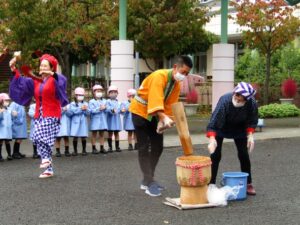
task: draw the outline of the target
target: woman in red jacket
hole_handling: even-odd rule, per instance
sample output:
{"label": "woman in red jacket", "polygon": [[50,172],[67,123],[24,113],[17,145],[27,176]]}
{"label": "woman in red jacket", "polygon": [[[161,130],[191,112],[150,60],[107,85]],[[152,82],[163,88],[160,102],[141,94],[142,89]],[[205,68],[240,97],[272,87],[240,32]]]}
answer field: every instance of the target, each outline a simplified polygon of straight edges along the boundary
{"label": "woman in red jacket", "polygon": [[33,141],[37,147],[41,160],[40,168],[46,169],[38,178],[47,178],[53,176],[52,157],[52,146],[54,145],[55,139],[60,127],[61,107],[68,104],[66,93],[66,78],[62,75],[56,73],[58,64],[57,60],[53,55],[45,54],[40,58],[39,77],[27,77],[21,76],[19,71],[16,67],[16,56],[10,62],[10,67],[14,76],[10,83],[10,93],[11,99],[21,105],[28,105],[33,97],[36,99],[36,108],[34,117],[35,123],[35,131],[33,135]]}

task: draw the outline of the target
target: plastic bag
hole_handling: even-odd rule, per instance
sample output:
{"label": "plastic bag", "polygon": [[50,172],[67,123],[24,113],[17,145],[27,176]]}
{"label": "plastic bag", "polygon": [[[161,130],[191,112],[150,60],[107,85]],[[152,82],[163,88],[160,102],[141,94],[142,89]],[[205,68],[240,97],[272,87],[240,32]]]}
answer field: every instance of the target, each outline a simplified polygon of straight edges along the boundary
{"label": "plastic bag", "polygon": [[208,187],[207,194],[207,198],[209,203],[215,204],[219,206],[226,206],[227,204],[227,200],[232,200],[236,199],[239,192],[240,187],[239,186],[229,187],[231,186],[226,186],[219,188],[214,184],[210,184]]}

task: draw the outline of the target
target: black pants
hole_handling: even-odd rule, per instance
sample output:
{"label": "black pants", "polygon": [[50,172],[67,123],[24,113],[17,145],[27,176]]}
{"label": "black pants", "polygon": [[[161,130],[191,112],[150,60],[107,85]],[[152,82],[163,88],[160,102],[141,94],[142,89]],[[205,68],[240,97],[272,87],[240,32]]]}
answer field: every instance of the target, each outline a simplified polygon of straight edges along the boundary
{"label": "black pants", "polygon": [[[143,174],[143,184],[148,185],[154,180],[155,169],[160,157],[163,150],[163,135],[156,132],[157,122],[156,118],[152,118],[151,122],[140,116],[132,113],[132,119],[135,129],[138,144],[138,158],[140,167]],[[149,148],[150,145],[150,150]]]}
{"label": "black pants", "polygon": [[[247,184],[252,183],[251,170],[251,165],[247,147],[247,138],[241,138],[237,139],[234,139],[235,144],[237,148],[238,153],[238,157],[240,162],[241,171],[244,172],[248,173],[249,175],[247,179]],[[218,171],[219,163],[221,159],[221,154],[222,148],[223,138],[217,136],[216,139],[217,143],[217,147],[214,153],[210,155],[212,162],[212,167],[211,165],[212,175],[210,183],[215,184],[216,182],[216,178]]]}

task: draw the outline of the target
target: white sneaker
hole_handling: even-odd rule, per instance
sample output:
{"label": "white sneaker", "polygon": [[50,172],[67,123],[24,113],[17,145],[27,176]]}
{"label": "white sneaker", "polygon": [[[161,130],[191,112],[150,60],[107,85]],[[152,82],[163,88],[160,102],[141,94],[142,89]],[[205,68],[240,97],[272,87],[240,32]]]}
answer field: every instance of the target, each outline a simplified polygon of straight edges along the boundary
{"label": "white sneaker", "polygon": [[39,175],[39,178],[49,178],[54,176],[54,175],[53,171],[46,171],[48,170],[44,171],[43,173]]}
{"label": "white sneaker", "polygon": [[42,161],[40,165],[40,168],[46,168],[51,165],[51,161],[48,159],[42,159]]}

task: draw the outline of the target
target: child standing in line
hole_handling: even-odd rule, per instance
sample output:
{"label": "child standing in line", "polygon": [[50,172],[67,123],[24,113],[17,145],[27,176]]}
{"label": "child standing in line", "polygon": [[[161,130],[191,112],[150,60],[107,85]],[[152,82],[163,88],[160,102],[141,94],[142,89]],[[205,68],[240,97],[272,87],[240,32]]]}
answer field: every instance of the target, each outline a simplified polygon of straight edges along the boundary
{"label": "child standing in line", "polygon": [[70,106],[68,105],[63,107],[62,108],[62,114],[60,122],[60,130],[56,137],[55,145],[56,149],[56,157],[61,157],[60,146],[61,140],[63,137],[65,147],[65,151],[64,153],[66,157],[70,157],[71,155],[69,151],[69,140],[71,125],[71,120],[70,118],[72,115],[71,111],[69,110]]}
{"label": "child standing in line", "polygon": [[[128,150],[131,151],[134,149],[132,144],[133,138],[135,141],[135,131],[134,126],[132,120],[132,115],[130,111],[129,113],[129,106],[132,100],[136,94],[136,90],[134,89],[129,89],[127,92],[127,94],[128,100],[123,102],[121,105],[121,111],[124,116],[123,119],[123,128],[128,134]],[[136,140],[135,142],[135,149],[136,147]]]}
{"label": "child standing in line", "polygon": [[[29,108],[28,115],[31,119],[30,128],[30,134],[29,136],[31,141],[33,141],[33,136],[34,132],[34,117],[36,105],[35,100],[32,101],[35,102],[31,104]],[[34,142],[33,143],[33,158],[35,159],[39,158],[39,156],[37,152],[37,147]]]}
{"label": "child standing in line", "polygon": [[105,149],[104,148],[104,133],[108,128],[107,124],[106,107],[106,100],[102,98],[103,96],[103,87],[100,85],[94,85],[93,88],[93,92],[94,98],[89,101],[90,123],[90,129],[92,132],[92,152],[93,154],[97,154],[99,153],[96,148],[96,143],[97,133],[99,133],[100,149],[100,153],[105,154],[107,153]]}
{"label": "child standing in line", "polygon": [[119,133],[122,129],[121,127],[120,108],[120,104],[117,99],[118,93],[118,88],[115,86],[111,85],[108,90],[108,95],[109,99],[107,101],[107,105],[106,110],[107,114],[108,134],[108,139],[109,151],[107,152],[113,152],[112,147],[112,137],[114,134],[116,152],[121,152],[121,150],[119,146]]}
{"label": "child standing in line", "polygon": [[10,97],[5,93],[1,93],[0,96],[0,162],[4,161],[3,157],[2,156],[2,145],[4,141],[5,143],[7,154],[7,158],[8,160],[12,160],[11,149],[10,142],[12,138],[12,122],[11,111],[9,107],[10,101]]}
{"label": "child standing in line", "polygon": [[27,134],[27,121],[26,116],[25,107],[14,102],[12,102],[10,106],[10,107],[12,111],[12,138],[15,139],[12,157],[15,159],[20,159],[25,157],[26,155],[21,153],[20,150],[20,145],[23,139],[27,139],[28,135]]}
{"label": "child standing in line", "polygon": [[73,145],[74,151],[71,155],[76,156],[78,155],[77,146],[78,142],[78,138],[81,138],[82,146],[82,155],[85,156],[87,155],[86,148],[86,139],[88,136],[88,126],[87,117],[89,113],[88,112],[88,104],[84,99],[85,95],[85,91],[84,88],[78,87],[74,90],[75,96],[75,101],[73,101],[70,105],[70,112],[72,113],[71,122],[71,130],[69,135],[73,137]]}

